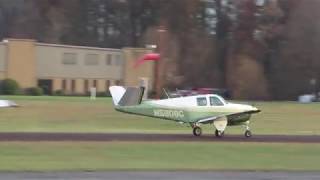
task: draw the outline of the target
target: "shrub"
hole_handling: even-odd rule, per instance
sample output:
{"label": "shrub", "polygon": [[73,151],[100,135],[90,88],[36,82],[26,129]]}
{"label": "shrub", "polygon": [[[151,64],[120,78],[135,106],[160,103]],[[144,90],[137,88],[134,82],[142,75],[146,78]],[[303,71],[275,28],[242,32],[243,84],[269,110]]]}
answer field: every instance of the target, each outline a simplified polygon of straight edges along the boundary
{"label": "shrub", "polygon": [[105,91],[107,92],[97,92],[96,96],[99,97],[111,97],[111,96],[109,91]]}
{"label": "shrub", "polygon": [[18,84],[15,80],[11,79],[4,79],[1,83],[1,93],[4,94],[9,95],[13,95],[18,94],[20,89]]}
{"label": "shrub", "polygon": [[39,96],[43,95],[43,89],[39,87],[31,87],[33,88],[29,88],[26,90],[26,94],[29,95],[35,96]]}
{"label": "shrub", "polygon": [[148,98],[156,98],[156,91],[148,91],[150,92],[145,92],[143,93],[148,93]]}
{"label": "shrub", "polygon": [[61,96],[65,95],[64,91],[62,90],[57,90],[53,92],[53,95],[56,96]]}

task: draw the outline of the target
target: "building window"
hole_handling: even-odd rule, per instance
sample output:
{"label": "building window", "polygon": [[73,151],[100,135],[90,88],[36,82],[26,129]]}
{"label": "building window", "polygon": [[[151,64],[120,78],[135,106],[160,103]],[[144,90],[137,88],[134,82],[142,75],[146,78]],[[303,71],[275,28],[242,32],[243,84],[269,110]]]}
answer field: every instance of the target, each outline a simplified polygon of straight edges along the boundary
{"label": "building window", "polygon": [[116,80],[115,83],[115,85],[120,85],[121,83],[121,81],[120,80]]}
{"label": "building window", "polygon": [[62,64],[69,65],[73,65],[77,64],[77,55],[74,53],[63,53]]}
{"label": "building window", "polygon": [[122,58],[123,57],[119,54],[114,57],[116,57],[115,60],[116,60],[115,63],[116,61],[116,66],[121,66],[123,61]]}
{"label": "building window", "polygon": [[89,88],[89,84],[88,80],[84,80],[84,92],[86,92],[87,93]]}
{"label": "building window", "polygon": [[77,81],[73,80],[71,82],[71,89],[73,93],[76,91],[76,82]]}
{"label": "building window", "polygon": [[53,80],[51,79],[38,79],[38,87],[41,87],[43,89],[43,93],[47,95],[51,95],[52,94],[53,84]]}
{"label": "building window", "polygon": [[112,64],[112,54],[107,54],[106,59],[106,65],[111,66]]}
{"label": "building window", "polygon": [[97,80],[93,80],[93,87],[97,88]]}
{"label": "building window", "polygon": [[110,86],[110,80],[106,80],[106,90],[108,90]]}
{"label": "building window", "polygon": [[67,83],[65,79],[63,79],[62,82],[62,90],[65,91],[66,91],[67,87]]}
{"label": "building window", "polygon": [[140,51],[136,51],[132,52],[132,58],[135,59],[139,59],[141,56],[142,58],[142,56],[144,53]]}
{"label": "building window", "polygon": [[85,57],[85,65],[98,65],[98,61],[99,57],[97,54],[87,54]]}

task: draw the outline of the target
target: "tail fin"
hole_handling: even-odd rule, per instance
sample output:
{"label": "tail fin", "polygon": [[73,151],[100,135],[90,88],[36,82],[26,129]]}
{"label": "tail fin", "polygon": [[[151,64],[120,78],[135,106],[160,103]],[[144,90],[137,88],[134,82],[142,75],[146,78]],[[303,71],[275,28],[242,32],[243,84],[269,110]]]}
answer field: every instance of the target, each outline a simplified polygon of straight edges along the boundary
{"label": "tail fin", "polygon": [[111,86],[109,89],[112,97],[113,99],[114,105],[118,106],[128,106],[137,105],[141,103],[144,92],[144,88],[142,87],[139,88],[135,87],[128,87],[126,90],[124,87],[118,86]]}
{"label": "tail fin", "polygon": [[109,90],[111,94],[113,101],[114,105],[116,105],[117,106],[124,94],[125,94],[126,90],[124,87],[120,86],[112,86],[108,88],[110,89]]}

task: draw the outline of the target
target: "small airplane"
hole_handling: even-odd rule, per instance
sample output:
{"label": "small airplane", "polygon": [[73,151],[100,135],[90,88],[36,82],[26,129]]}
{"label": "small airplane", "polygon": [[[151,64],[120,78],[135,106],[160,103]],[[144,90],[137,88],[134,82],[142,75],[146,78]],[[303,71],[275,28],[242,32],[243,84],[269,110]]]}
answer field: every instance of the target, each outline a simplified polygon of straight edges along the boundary
{"label": "small airplane", "polygon": [[245,137],[251,137],[252,135],[249,126],[249,120],[252,114],[258,113],[261,111],[257,108],[249,105],[230,103],[226,101],[220,96],[215,94],[197,95],[184,97],[180,97],[156,100],[142,100],[144,89],[143,87],[132,87],[112,86],[109,88],[115,108],[118,111],[126,113],[170,120],[182,123],[188,123],[192,127],[194,136],[200,136],[202,133],[201,124],[212,124],[215,128],[215,137],[223,137],[226,126],[245,125]]}

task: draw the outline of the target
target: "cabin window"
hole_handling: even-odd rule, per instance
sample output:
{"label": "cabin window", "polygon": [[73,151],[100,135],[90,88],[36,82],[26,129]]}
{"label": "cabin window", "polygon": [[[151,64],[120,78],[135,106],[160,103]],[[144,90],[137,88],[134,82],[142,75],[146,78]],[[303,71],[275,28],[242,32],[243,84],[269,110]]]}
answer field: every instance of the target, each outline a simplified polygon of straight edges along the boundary
{"label": "cabin window", "polygon": [[197,98],[197,102],[198,106],[207,106],[207,101],[206,97],[199,97],[201,98]]}
{"label": "cabin window", "polygon": [[210,98],[210,105],[213,106],[222,106],[225,104],[218,98],[213,96],[211,97]]}

